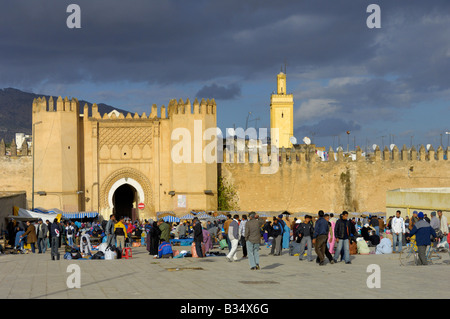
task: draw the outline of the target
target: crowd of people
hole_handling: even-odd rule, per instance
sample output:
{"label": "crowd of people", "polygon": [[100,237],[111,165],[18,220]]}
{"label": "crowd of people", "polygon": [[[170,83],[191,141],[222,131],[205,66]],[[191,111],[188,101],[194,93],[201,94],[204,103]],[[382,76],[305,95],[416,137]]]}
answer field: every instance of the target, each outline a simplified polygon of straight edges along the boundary
{"label": "crowd of people", "polygon": [[[406,245],[411,243],[417,247],[418,265],[427,265],[427,259],[425,255],[426,248],[431,245],[438,245],[448,250],[448,238],[449,234],[447,218],[443,215],[442,211],[432,212],[430,220],[423,212],[414,211],[410,219],[407,215],[404,219],[400,210],[395,215],[388,218],[373,216],[350,217],[348,212],[344,211],[337,217],[332,214],[326,214],[321,209],[316,217],[307,214],[301,219],[296,218],[290,219],[290,214],[286,212],[270,219],[261,220],[260,238],[270,250],[269,255],[278,256],[282,255],[283,250],[288,250],[290,256],[298,256],[299,260],[315,261],[321,266],[325,265],[327,260],[331,265],[341,261],[351,265],[350,255],[361,254],[380,254],[401,253]],[[242,258],[247,257],[248,245],[247,237],[245,236],[247,219],[245,215],[241,217],[228,215],[228,218],[224,225],[224,236],[228,243],[229,253],[225,258],[230,262],[237,260],[236,250],[239,244],[242,248]],[[251,269],[259,269],[259,263],[250,262]]]}
{"label": "crowd of people", "polygon": [[441,246],[448,249],[447,238],[449,232],[447,218],[439,211],[431,213],[431,218],[421,212],[414,211],[411,217],[403,217],[401,211],[387,218],[371,216],[350,217],[348,212],[344,211],[337,217],[332,214],[326,214],[321,209],[316,216],[306,215],[301,218],[292,218],[287,211],[272,218],[260,218],[256,212],[242,215],[228,214],[226,220],[200,220],[196,218],[175,223],[166,222],[162,219],[142,221],[111,215],[109,220],[85,222],[62,220],[44,221],[40,219],[37,223],[16,221],[12,219],[8,225],[8,243],[14,250],[24,253],[24,245],[29,245],[32,253],[45,253],[50,247],[52,260],[60,260],[59,249],[63,244],[69,247],[87,247],[85,252],[91,255],[90,239],[96,238],[108,246],[116,247],[120,250],[133,245],[144,246],[153,258],[176,258],[180,251],[174,249],[173,239],[184,240],[190,239],[189,245],[192,245],[191,256],[202,258],[209,255],[216,244],[221,249],[228,248],[228,253],[221,253],[229,263],[247,257],[251,270],[259,270],[259,246],[264,245],[271,250],[269,255],[280,256],[287,250],[291,256],[298,256],[299,260],[316,261],[321,267],[328,262],[332,264],[342,261],[351,264],[350,254],[375,254],[398,253],[412,240],[417,247],[420,264],[426,264],[425,250],[432,242],[429,238],[437,238]]}

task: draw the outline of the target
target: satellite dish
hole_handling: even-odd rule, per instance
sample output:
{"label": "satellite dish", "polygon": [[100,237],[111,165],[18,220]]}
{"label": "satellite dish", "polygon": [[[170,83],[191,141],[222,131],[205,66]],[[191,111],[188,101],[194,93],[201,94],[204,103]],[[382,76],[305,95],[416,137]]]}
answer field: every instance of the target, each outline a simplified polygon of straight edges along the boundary
{"label": "satellite dish", "polygon": [[395,144],[390,144],[390,150],[392,151],[395,146]]}
{"label": "satellite dish", "polygon": [[310,145],[311,143],[311,142],[310,138],[306,137],[304,137],[303,141],[305,144]]}
{"label": "satellite dish", "polygon": [[234,128],[228,128],[227,130],[228,136],[235,136],[236,133],[235,132]]}
{"label": "satellite dish", "polygon": [[291,136],[289,140],[290,140],[291,144],[295,145],[296,143],[297,145],[297,139],[293,136]]}
{"label": "satellite dish", "polygon": [[372,147],[373,150],[375,151],[377,147],[377,144],[373,144]]}

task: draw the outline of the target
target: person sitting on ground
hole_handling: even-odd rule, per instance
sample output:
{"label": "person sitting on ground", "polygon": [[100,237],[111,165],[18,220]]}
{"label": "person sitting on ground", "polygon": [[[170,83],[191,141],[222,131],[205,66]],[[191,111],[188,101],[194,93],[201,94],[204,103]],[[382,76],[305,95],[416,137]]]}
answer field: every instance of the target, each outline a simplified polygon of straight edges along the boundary
{"label": "person sitting on ground", "polygon": [[393,252],[392,243],[389,239],[385,237],[386,238],[381,239],[380,243],[376,246],[376,254],[390,254]]}
{"label": "person sitting on ground", "polygon": [[373,247],[377,246],[380,242],[380,236],[378,235],[377,234],[375,230],[372,230],[370,233],[369,242],[370,242],[369,246],[372,247]]}
{"label": "person sitting on ground", "polygon": [[158,257],[161,258],[171,258],[173,257],[173,253],[172,246],[169,242],[165,241],[162,241],[158,248]]}
{"label": "person sitting on ground", "polygon": [[370,240],[370,227],[368,223],[364,225],[365,226],[361,228],[361,235],[364,239],[366,242]]}

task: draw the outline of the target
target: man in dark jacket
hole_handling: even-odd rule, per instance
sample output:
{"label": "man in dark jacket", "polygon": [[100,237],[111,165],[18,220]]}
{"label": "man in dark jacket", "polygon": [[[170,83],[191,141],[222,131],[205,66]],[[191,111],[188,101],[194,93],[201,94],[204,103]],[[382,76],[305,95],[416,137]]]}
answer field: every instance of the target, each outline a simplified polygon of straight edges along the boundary
{"label": "man in dark jacket", "polygon": [[48,232],[47,225],[42,221],[44,220],[40,219],[38,220],[37,233],[38,253],[45,253],[47,248],[45,244],[46,244],[47,232]]}
{"label": "man in dark jacket", "polygon": [[340,255],[343,248],[344,250],[344,260],[346,264],[351,264],[350,257],[350,237],[355,234],[355,229],[353,225],[349,219],[348,221],[348,213],[349,212],[345,211],[341,214],[341,218],[336,222],[335,229],[334,233],[336,238],[337,246],[334,257],[334,261],[337,262]]}
{"label": "man in dark jacket", "polygon": [[55,218],[53,223],[51,225],[50,236],[51,234],[51,254],[52,260],[55,260],[55,256],[58,261],[60,259],[60,255],[58,250],[59,246],[59,242],[61,234],[61,230],[57,219]]}
{"label": "man in dark jacket", "polygon": [[114,246],[115,244],[115,240],[114,227],[116,220],[116,218],[114,214],[111,214],[109,219],[105,227],[105,233],[107,237],[107,242],[106,240],[107,246]]}
{"label": "man in dark jacket", "polygon": [[271,250],[270,255],[280,256],[281,255],[282,235],[282,227],[283,227],[280,223],[278,219],[274,218],[270,236],[273,238],[272,242],[272,246]]}
{"label": "man in dark jacket", "polygon": [[264,223],[264,220],[259,220],[258,215],[254,212],[249,213],[249,220],[245,226],[245,237],[248,254],[249,263],[252,270],[260,270],[259,261],[259,250],[261,235],[260,230],[261,232],[261,227]]}
{"label": "man in dark jacket", "polygon": [[314,229],[311,223],[312,217],[308,215],[305,215],[304,220],[303,222],[299,224],[298,228],[296,230],[296,234],[300,240],[300,244],[299,261],[303,260],[303,256],[305,249],[305,244],[307,248],[307,260],[309,261],[313,261],[312,252],[312,237],[314,233]]}
{"label": "man in dark jacket", "polygon": [[195,247],[197,254],[199,258],[204,257],[202,251],[203,234],[203,230],[200,222],[198,218],[194,218],[193,223],[194,221],[194,225],[193,229],[194,235],[193,242],[195,243]]}
{"label": "man in dark jacket", "polygon": [[431,227],[429,223],[424,220],[424,216],[423,212],[418,212],[418,221],[414,225],[408,236],[408,240],[409,238],[414,235],[416,236],[416,244],[418,248],[418,265],[428,265],[426,256],[426,252],[427,246],[431,244],[431,237],[436,238],[437,236],[435,230]]}
{"label": "man in dark jacket", "polygon": [[325,250],[327,243],[329,228],[328,222],[324,219],[324,213],[321,209],[318,214],[320,218],[316,221],[313,236],[313,242],[317,256],[319,257],[319,265],[321,266],[325,265],[324,261],[325,257]]}

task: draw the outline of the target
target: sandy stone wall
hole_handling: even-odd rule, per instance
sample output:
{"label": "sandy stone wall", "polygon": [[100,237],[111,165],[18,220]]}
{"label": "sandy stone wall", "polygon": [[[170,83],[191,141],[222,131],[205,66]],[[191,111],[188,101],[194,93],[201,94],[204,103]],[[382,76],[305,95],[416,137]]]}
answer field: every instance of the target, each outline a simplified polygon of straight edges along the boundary
{"label": "sandy stone wall", "polygon": [[321,209],[327,212],[339,213],[345,210],[352,212],[386,212],[386,191],[401,188],[450,187],[450,161],[444,159],[444,152],[441,148],[436,152],[431,149],[427,153],[423,147],[418,153],[414,148],[410,150],[404,149],[400,152],[395,148],[391,153],[386,149],[382,152],[377,150],[371,158],[362,157],[360,149],[355,160],[344,158],[343,153],[337,154],[330,153],[330,161],[320,161],[315,155],[309,156],[302,152],[280,154],[279,170],[273,174],[261,174],[261,167],[266,166],[260,162],[228,163],[224,160],[219,169],[221,176],[231,184],[237,192],[239,211],[288,211],[296,213],[303,212],[316,213]]}
{"label": "sandy stone wall", "polygon": [[26,198],[28,203],[28,207],[22,207],[27,208],[31,207],[31,203],[32,197],[31,198],[32,182],[32,156],[20,156],[16,157],[6,156],[0,156],[0,191],[16,192],[19,191],[26,191]]}
{"label": "sandy stone wall", "polygon": [[[378,151],[370,158],[364,158],[359,155],[356,160],[347,159],[341,154],[330,153],[330,160],[336,155],[337,160],[321,161],[302,152],[281,154],[278,170],[275,174],[261,174],[261,168],[268,165],[255,160],[249,160],[248,156],[242,156],[243,163],[227,163],[226,159],[218,167],[219,174],[232,184],[237,192],[239,211],[282,211],[315,213],[320,209],[329,212],[340,212],[344,210],[360,212],[386,212],[386,191],[400,188],[450,187],[450,161],[446,160],[450,152],[440,149],[427,152],[423,148],[418,152],[414,149],[400,151]],[[0,191],[26,191],[28,206],[31,206],[32,156],[17,157],[3,156],[0,160]]]}

